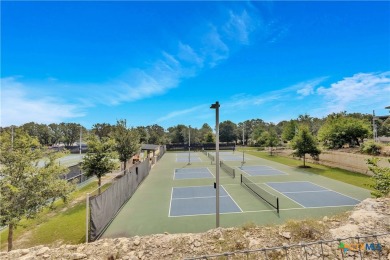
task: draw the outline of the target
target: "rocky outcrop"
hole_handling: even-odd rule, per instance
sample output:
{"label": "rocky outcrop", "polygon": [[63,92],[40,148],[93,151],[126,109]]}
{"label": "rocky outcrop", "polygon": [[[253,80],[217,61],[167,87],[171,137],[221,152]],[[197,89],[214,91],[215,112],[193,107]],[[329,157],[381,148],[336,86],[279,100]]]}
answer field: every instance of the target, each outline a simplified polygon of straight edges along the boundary
{"label": "rocky outcrop", "polygon": [[[309,245],[309,241],[324,240],[334,240],[340,238],[360,236],[375,234],[388,233],[388,235],[379,237],[378,240],[359,241],[363,243],[381,243],[380,259],[390,259],[390,198],[382,199],[367,199],[360,203],[354,210],[344,217],[325,217],[321,220],[289,221],[285,224],[280,226],[266,227],[248,225],[238,228],[221,228],[209,230],[208,232],[196,234],[159,234],[141,237],[137,236],[129,238],[103,239],[90,244],[68,245],[63,245],[58,248],[50,248],[44,245],[26,249],[22,249],[0,253],[0,259],[121,259],[125,260],[136,259],[182,259],[187,257],[213,254],[251,249],[285,246],[285,249],[269,250],[267,252],[253,253],[253,259],[261,258],[261,254],[267,253],[268,259],[285,259],[286,253],[290,259],[318,259],[324,257],[328,259],[360,259],[360,254],[364,254],[364,259],[378,259],[379,253],[372,247],[367,249],[363,248],[360,253],[351,249],[341,253],[340,241],[325,242],[321,244]],[[290,249],[286,247],[303,242],[307,245]],[[357,243],[354,239],[342,241],[347,245]],[[237,254],[235,259],[246,259],[246,254]]]}

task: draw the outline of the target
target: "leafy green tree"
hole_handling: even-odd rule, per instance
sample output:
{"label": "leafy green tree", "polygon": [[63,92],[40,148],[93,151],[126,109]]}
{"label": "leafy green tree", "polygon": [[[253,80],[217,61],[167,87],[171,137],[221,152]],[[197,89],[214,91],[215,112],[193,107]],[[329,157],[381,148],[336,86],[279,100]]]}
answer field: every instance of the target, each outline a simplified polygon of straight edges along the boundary
{"label": "leafy green tree", "polygon": [[279,138],[276,132],[276,130],[272,129],[268,130],[270,131],[264,131],[261,136],[260,139],[261,141],[259,142],[263,144],[263,146],[269,147],[271,157],[273,154],[273,147],[276,147],[279,143]]}
{"label": "leafy green tree", "polygon": [[96,135],[99,139],[108,138],[113,130],[113,126],[107,123],[96,123],[98,124],[94,124],[92,128],[92,133]]}
{"label": "leafy green tree", "polygon": [[57,144],[61,142],[63,138],[63,135],[60,127],[59,124],[58,124],[53,123],[48,125],[49,128],[51,133],[51,144],[53,145]]}
{"label": "leafy green tree", "polygon": [[[389,195],[390,193],[390,168],[388,167],[382,167],[378,166],[379,159],[377,158],[371,158],[373,159],[368,159],[367,162],[369,170],[373,172],[373,174],[372,179],[374,183],[374,184],[370,186],[376,190],[370,193],[377,198],[380,197],[384,197]],[[388,159],[388,160],[390,164],[390,159]]]}
{"label": "leafy green tree", "polygon": [[210,132],[206,135],[205,139],[205,143],[214,143],[215,141],[214,134],[211,132]]}
{"label": "leafy green tree", "polygon": [[60,126],[61,131],[63,135],[63,141],[65,145],[70,146],[74,144],[75,142],[79,140],[80,136],[80,128],[83,133],[87,133],[86,129],[79,124],[73,123],[61,123]]}
{"label": "leafy green tree", "polygon": [[130,159],[140,151],[140,137],[138,131],[135,129],[129,129],[126,124],[126,120],[118,120],[114,130],[113,135],[116,144],[115,149],[118,154],[120,162],[122,162],[124,166],[123,170],[126,171],[126,162]]}
{"label": "leafy green tree", "polygon": [[167,142],[167,140],[165,130],[164,128],[156,124],[149,126],[146,127],[149,138],[148,137],[148,142],[151,144],[166,144]]}
{"label": "leafy green tree", "polygon": [[331,148],[341,148],[344,144],[348,144],[351,146],[357,145],[360,146],[360,142],[371,135],[371,128],[370,123],[364,119],[358,119],[350,116],[346,116],[342,114],[333,114],[328,116],[325,123],[320,129],[318,133],[318,138]]}
{"label": "leafy green tree", "polygon": [[12,250],[13,244],[13,232],[23,217],[30,218],[34,218],[40,212],[50,199],[63,198],[65,201],[68,194],[73,188],[67,181],[59,178],[62,174],[66,173],[67,169],[55,163],[55,159],[63,154],[57,153],[48,153],[48,162],[42,167],[38,167],[37,161],[42,158],[43,152],[37,138],[30,136],[21,129],[16,129],[12,139],[10,131],[2,131],[0,135],[0,163],[2,166],[0,176],[0,226],[8,226],[8,251]]}
{"label": "leafy green tree", "polygon": [[260,124],[256,126],[255,127],[252,132],[251,138],[255,141],[256,145],[261,146],[265,145],[264,144],[262,136],[265,131],[266,127],[265,125],[260,125]]}
{"label": "leafy green tree", "polygon": [[147,127],[143,126],[139,126],[135,128],[137,131],[140,137],[140,143],[144,144],[148,144],[149,142],[150,135],[149,134]]}
{"label": "leafy green tree", "polygon": [[38,126],[37,124],[38,139],[41,144],[45,146],[51,145],[52,143],[53,135],[50,128],[45,124],[39,124]]}
{"label": "leafy green tree", "polygon": [[171,144],[172,143],[184,143],[186,139],[186,131],[187,127],[185,125],[179,124],[179,125],[171,127],[168,128],[168,131]]}
{"label": "leafy green tree", "polygon": [[104,137],[100,139],[95,135],[91,134],[93,135],[89,135],[87,139],[88,151],[84,157],[81,164],[82,168],[87,176],[96,176],[98,179],[99,195],[101,191],[100,189],[101,185],[101,178],[106,174],[117,168],[117,164],[114,160],[117,158],[117,154],[115,151],[115,141],[112,139]]}
{"label": "leafy green tree", "polygon": [[221,122],[219,126],[220,141],[223,142],[232,142],[236,141],[237,137],[237,133],[236,131],[237,127],[236,124],[231,121],[227,120],[228,121]]}
{"label": "leafy green tree", "polygon": [[38,124],[34,122],[28,122],[30,123],[26,123],[21,126],[21,127],[29,136],[34,137],[38,137]]}
{"label": "leafy green tree", "polygon": [[297,131],[298,127],[298,123],[294,120],[290,120],[283,125],[282,138],[283,141],[291,141],[294,137]]}
{"label": "leafy green tree", "polygon": [[298,131],[297,135],[292,139],[292,148],[296,151],[294,151],[293,155],[302,158],[303,156],[303,166],[306,167],[305,162],[305,155],[308,154],[314,159],[318,159],[318,157],[321,152],[317,145],[317,143],[315,139],[311,134],[307,126],[301,126]]}
{"label": "leafy green tree", "polygon": [[213,133],[213,131],[211,127],[206,123],[205,122],[199,130],[200,142],[203,143],[214,142]]}

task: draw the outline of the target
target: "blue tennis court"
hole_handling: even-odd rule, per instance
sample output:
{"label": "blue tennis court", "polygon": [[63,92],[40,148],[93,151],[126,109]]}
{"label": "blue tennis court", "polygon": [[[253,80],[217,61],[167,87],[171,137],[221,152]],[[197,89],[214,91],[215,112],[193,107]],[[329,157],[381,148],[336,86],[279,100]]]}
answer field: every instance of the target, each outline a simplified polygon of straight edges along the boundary
{"label": "blue tennis court", "polygon": [[203,167],[199,168],[185,168],[175,169],[174,174],[174,179],[195,179],[210,178],[214,178],[214,176],[207,167]]}
{"label": "blue tennis court", "polygon": [[[204,215],[215,214],[216,210],[216,191],[213,186],[191,186],[189,187],[173,187],[172,189],[170,206],[169,213],[169,217],[189,216],[200,215]],[[242,211],[232,198],[226,191],[223,186],[220,186],[220,213],[237,213]]]}
{"label": "blue tennis court", "polygon": [[273,168],[269,166],[262,165],[258,165],[256,166],[245,166],[237,167],[241,170],[250,176],[266,176],[283,175],[287,175],[287,173],[281,171]]}
{"label": "blue tennis court", "polygon": [[270,187],[286,196],[297,203],[303,207],[307,208],[324,207],[335,207],[350,206],[354,206],[360,202],[359,200],[353,198],[318,185],[305,181],[297,181],[295,182],[271,182],[265,183]]}

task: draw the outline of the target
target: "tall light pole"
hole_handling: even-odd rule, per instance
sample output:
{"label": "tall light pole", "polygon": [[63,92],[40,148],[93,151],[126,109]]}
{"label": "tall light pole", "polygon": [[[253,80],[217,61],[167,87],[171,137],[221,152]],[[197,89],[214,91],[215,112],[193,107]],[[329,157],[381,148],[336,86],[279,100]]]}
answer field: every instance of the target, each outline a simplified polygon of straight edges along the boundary
{"label": "tall light pole", "polygon": [[243,122],[243,126],[242,137],[242,144],[244,147],[244,141],[245,140],[244,137],[245,139],[244,135],[245,137],[244,132],[244,128],[245,130],[244,126],[245,126]]}
{"label": "tall light pole", "polygon": [[191,130],[191,126],[189,125],[189,149],[188,147],[189,151],[188,160],[188,165],[192,164],[191,163],[190,152],[191,138],[191,134],[190,136],[191,131],[190,130]]}
{"label": "tall light pole", "polygon": [[219,222],[219,213],[220,215],[219,208],[220,210],[219,203],[219,169],[220,165],[219,158],[219,109],[220,105],[218,101],[214,104],[212,104],[210,108],[216,110],[216,225],[217,229],[220,225]]}

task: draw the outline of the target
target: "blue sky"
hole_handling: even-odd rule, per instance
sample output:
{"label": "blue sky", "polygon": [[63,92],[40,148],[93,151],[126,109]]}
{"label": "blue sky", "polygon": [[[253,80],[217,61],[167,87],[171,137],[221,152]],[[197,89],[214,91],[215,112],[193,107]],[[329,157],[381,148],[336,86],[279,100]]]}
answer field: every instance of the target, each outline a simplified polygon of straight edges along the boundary
{"label": "blue sky", "polygon": [[217,100],[221,103],[220,120],[231,120],[236,123],[249,119],[260,118],[268,122],[277,122],[296,118],[301,114],[322,117],[330,113],[341,111],[367,113],[388,114],[384,107],[390,105],[390,2],[281,2],[277,1],[203,2],[135,2],[129,1],[99,2],[7,2],[1,1],[1,126],[18,125],[32,121],[43,123],[76,122],[90,128],[94,123],[115,123],[117,119],[126,119],[130,126],[158,124],[165,127],[182,124],[200,127],[204,122],[214,126],[215,112],[208,107]]}

